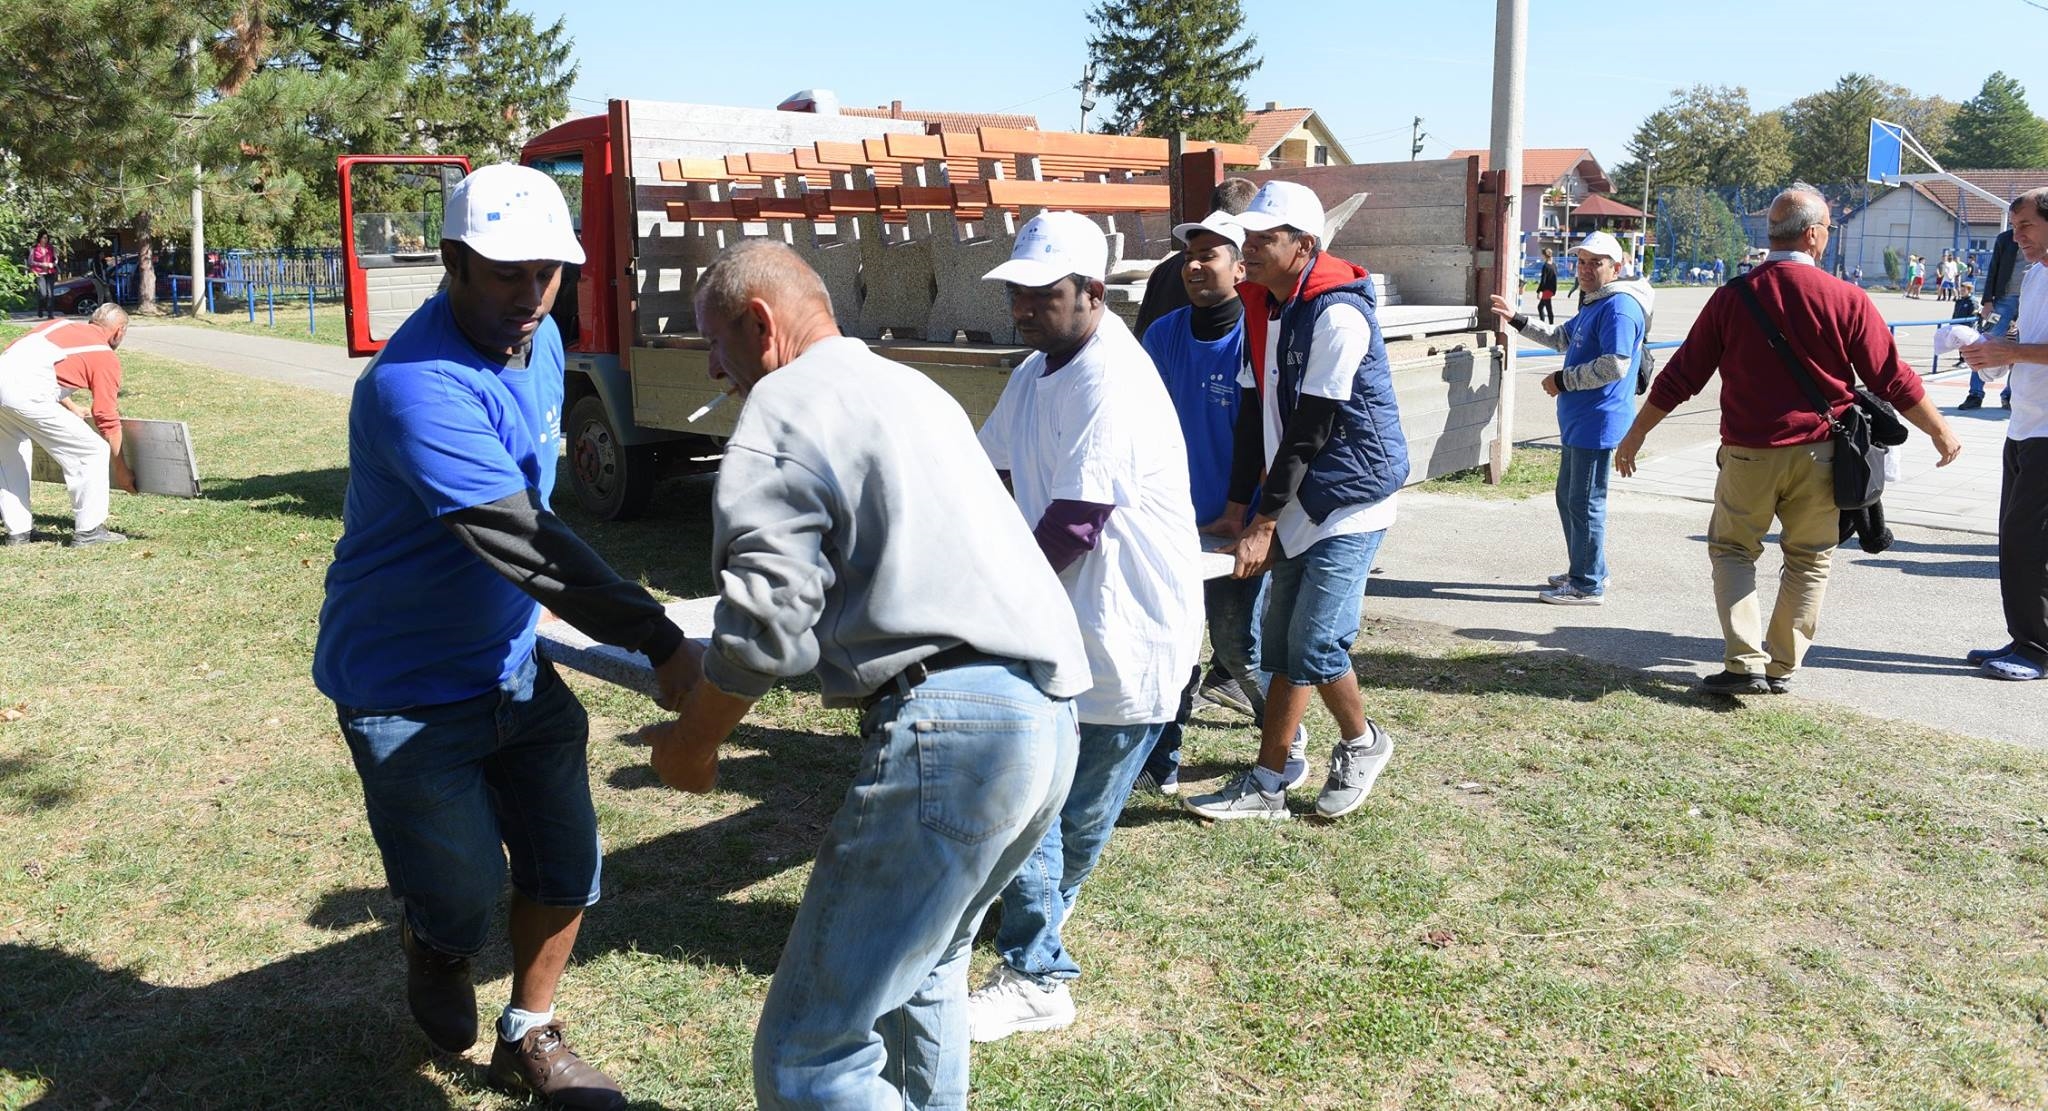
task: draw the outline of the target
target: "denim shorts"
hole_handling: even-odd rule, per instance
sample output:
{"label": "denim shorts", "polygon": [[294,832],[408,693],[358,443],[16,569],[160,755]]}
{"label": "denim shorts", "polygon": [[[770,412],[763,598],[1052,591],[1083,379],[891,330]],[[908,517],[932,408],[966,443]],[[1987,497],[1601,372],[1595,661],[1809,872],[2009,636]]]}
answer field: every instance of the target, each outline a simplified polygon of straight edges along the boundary
{"label": "denim shorts", "polygon": [[1326,537],[1297,556],[1279,556],[1272,566],[1260,646],[1261,664],[1277,678],[1297,686],[1322,686],[1353,670],[1349,652],[1358,634],[1367,579],[1384,536],[1383,530]]}
{"label": "denim shorts", "polygon": [[586,760],[588,721],[585,711],[547,659],[532,655],[495,691],[454,703],[385,710],[336,706],[340,727],[362,782],[368,817],[391,890],[402,902],[414,931],[430,948],[454,955],[471,955],[483,947],[509,871],[512,888],[531,902],[552,907],[585,907],[598,901],[600,853]]}

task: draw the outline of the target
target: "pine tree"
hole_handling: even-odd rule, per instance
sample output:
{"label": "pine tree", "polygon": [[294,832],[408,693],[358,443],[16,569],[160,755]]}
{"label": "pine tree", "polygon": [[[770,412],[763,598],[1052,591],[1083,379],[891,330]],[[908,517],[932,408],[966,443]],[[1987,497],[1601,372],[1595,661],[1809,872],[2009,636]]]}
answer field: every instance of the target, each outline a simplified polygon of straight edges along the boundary
{"label": "pine tree", "polygon": [[2048,168],[2048,122],[2035,115],[2026,102],[2025,93],[2018,81],[2001,72],[1993,72],[1984,82],[1977,96],[1964,103],[1951,118],[1948,139],[1939,154],[1947,168]]}
{"label": "pine tree", "polygon": [[1239,143],[1249,133],[1242,83],[1263,64],[1254,52],[1256,37],[1243,35],[1244,19],[1239,0],[1102,0],[1089,16],[1096,31],[1089,41],[1090,56],[1102,67],[1101,91],[1116,103],[1104,126],[1114,133],[1167,137],[1178,131],[1196,139]]}

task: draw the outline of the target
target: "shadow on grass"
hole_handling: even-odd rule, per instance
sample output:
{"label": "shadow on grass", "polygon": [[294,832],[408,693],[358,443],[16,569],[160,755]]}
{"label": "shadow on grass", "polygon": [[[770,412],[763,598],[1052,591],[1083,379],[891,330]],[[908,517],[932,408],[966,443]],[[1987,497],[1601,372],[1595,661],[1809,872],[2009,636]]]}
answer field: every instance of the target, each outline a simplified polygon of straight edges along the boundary
{"label": "shadow on grass", "polygon": [[49,782],[39,774],[41,762],[22,756],[0,756],[0,800],[9,800],[29,811],[42,811],[60,807],[71,801],[78,793],[75,781]]}
{"label": "shadow on grass", "polygon": [[[170,987],[48,947],[0,942],[0,1070],[42,1079],[50,1088],[34,1107],[269,1107],[286,1106],[438,1108],[475,1105],[475,1098],[450,1100],[429,1070],[447,1070],[459,1089],[483,1091],[482,1066],[432,1056],[405,1009],[397,905],[382,888],[348,887],[323,895],[306,920],[318,928],[362,932],[202,987]],[[606,854],[603,901],[589,913],[577,943],[577,958],[632,950],[682,962],[724,965],[765,977],[773,971],[798,908],[792,898],[737,896],[751,886],[807,864],[853,773],[859,752],[853,740],[783,730],[751,730],[743,743],[764,753],[726,761],[720,787],[759,800],[748,809]],[[499,927],[473,967],[480,982],[510,973],[501,915]],[[486,1020],[499,1001],[479,998]]]}
{"label": "shadow on grass", "polygon": [[[1711,705],[1726,699],[1699,700],[1686,685],[1674,684],[1670,679],[1646,675],[1637,680],[1621,664],[1604,662],[1626,657],[1633,668],[1680,667],[1702,672],[1720,670],[1725,645],[1719,639],[1675,634],[1656,630],[1566,626],[1542,633],[1482,628],[1457,629],[1457,635],[1471,639],[1531,643],[1587,659],[1627,684],[1648,683],[1679,692],[1693,705]],[[1806,653],[1802,668],[1825,668],[1887,674],[1955,674],[1962,665],[1950,657],[1813,644]]]}
{"label": "shadow on grass", "polygon": [[348,473],[346,468],[334,467],[279,474],[260,474],[241,478],[209,480],[204,483],[204,495],[210,502],[243,502],[249,509],[336,521],[341,518]]}

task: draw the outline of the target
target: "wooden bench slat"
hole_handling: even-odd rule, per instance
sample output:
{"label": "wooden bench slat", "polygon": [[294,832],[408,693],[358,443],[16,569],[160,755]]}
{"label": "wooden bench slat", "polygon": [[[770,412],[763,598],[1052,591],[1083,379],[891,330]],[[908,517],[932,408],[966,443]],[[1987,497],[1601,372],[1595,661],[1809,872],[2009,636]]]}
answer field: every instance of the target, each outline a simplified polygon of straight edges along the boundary
{"label": "wooden bench slat", "polygon": [[1107,183],[1003,180],[986,182],[990,205],[1008,208],[1035,206],[1093,212],[1141,211],[1166,211],[1172,203],[1168,186]]}

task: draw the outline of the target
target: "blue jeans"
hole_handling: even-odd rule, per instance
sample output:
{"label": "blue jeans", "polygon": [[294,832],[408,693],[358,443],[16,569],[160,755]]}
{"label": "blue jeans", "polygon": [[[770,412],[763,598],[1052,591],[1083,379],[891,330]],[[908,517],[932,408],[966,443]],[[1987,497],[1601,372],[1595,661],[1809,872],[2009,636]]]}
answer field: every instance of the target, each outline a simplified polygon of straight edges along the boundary
{"label": "blue jeans", "polygon": [[1605,556],[1605,515],[1608,495],[1612,449],[1589,449],[1564,446],[1554,495],[1566,542],[1571,586],[1584,594],[1602,594],[1608,571]]}
{"label": "blue jeans", "polygon": [[1078,733],[1072,703],[1050,699],[1033,686],[1024,665],[987,663],[936,671],[923,684],[884,697],[862,720],[864,751],[853,783],[824,838],[763,1008],[753,1049],[755,1095],[761,1108],[965,1108],[968,1091],[967,967],[970,943],[986,908],[1055,821],[1073,774]]}
{"label": "blue jeans", "polygon": [[1262,660],[1275,677],[1297,686],[1322,686],[1353,670],[1349,652],[1358,634],[1368,576],[1386,530],[1326,537],[1299,555],[1278,557],[1271,568],[1268,605],[1262,628]]}
{"label": "blue jeans", "polygon": [[[1204,583],[1204,602],[1212,650],[1217,666],[1240,685],[1253,709],[1254,721],[1262,721],[1265,686],[1270,677],[1260,670],[1258,627],[1265,603],[1267,577],[1262,575],[1251,579],[1213,578]],[[1199,676],[1183,697],[1181,711],[1174,721],[1166,724],[1143,769],[1161,782],[1179,770],[1183,728],[1192,711],[1192,697],[1199,684]]]}
{"label": "blue jeans", "polygon": [[414,933],[432,950],[468,956],[482,950],[509,871],[513,889],[533,903],[554,907],[586,907],[598,900],[601,856],[586,764],[588,719],[580,704],[546,659],[531,655],[496,691],[455,703],[384,710],[337,706],[338,720],[363,786],[369,822],[392,892],[401,900]]}
{"label": "blue jeans", "polygon": [[1165,723],[1118,725],[1081,724],[1079,746],[1072,786],[1055,824],[1047,831],[1016,874],[1001,890],[1002,916],[995,942],[999,955],[1012,969],[1041,981],[1075,979],[1081,971],[1060,939],[1063,924],[1071,915],[1078,890],[1099,859],[1143,765]]}
{"label": "blue jeans", "polygon": [[[2017,293],[1997,299],[1992,306],[1995,322],[1992,327],[1994,333],[2001,338],[2017,311],[2019,299]],[[1985,392],[1985,382],[1974,369],[1969,378],[1968,396],[1981,399]],[[2011,393],[2011,378],[2008,374],[2002,393],[2002,398],[2009,401]]]}

